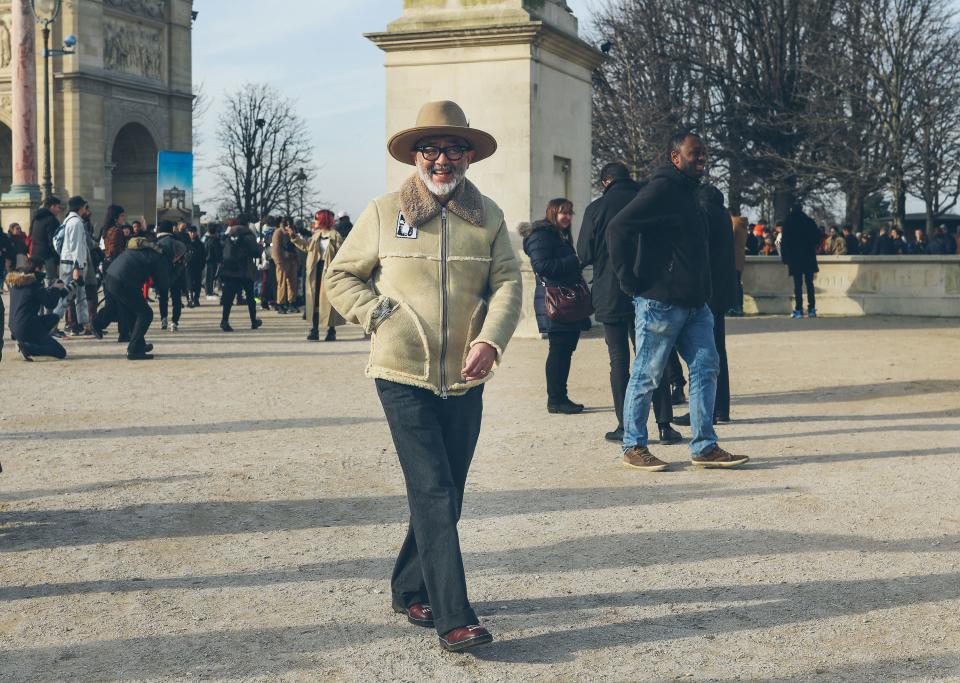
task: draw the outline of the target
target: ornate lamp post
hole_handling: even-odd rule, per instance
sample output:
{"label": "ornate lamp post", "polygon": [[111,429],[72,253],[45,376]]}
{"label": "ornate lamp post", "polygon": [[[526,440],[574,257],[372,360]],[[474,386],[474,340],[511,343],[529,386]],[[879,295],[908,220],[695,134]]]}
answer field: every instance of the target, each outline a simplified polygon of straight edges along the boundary
{"label": "ornate lamp post", "polygon": [[76,44],[77,40],[74,36],[68,36],[64,41],[64,49],[50,50],[49,45],[50,27],[60,16],[62,9],[62,0],[31,0],[31,6],[36,22],[42,25],[44,68],[44,180],[43,189],[45,198],[52,195],[52,182],[50,148],[50,115],[49,58],[53,56],[61,56],[75,53],[72,49]]}

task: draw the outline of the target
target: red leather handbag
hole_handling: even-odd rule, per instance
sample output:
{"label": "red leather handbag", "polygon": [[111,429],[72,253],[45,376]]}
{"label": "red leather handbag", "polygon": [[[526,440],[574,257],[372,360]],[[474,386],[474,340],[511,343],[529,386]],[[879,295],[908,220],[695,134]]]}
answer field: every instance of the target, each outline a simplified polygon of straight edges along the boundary
{"label": "red leather handbag", "polygon": [[570,324],[580,322],[594,313],[589,287],[583,279],[578,283],[574,285],[548,285],[544,283],[545,293],[544,301],[546,314],[551,321],[563,324]]}

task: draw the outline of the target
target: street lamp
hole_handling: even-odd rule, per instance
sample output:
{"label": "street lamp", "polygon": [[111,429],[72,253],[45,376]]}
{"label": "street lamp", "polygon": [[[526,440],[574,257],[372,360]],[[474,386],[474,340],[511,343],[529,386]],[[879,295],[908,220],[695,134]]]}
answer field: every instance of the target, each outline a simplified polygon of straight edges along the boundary
{"label": "street lamp", "polygon": [[300,203],[299,213],[302,221],[304,218],[304,194],[305,184],[308,179],[303,168],[301,167],[298,173],[295,177],[295,180],[299,183]]}
{"label": "street lamp", "polygon": [[61,56],[75,53],[72,49],[77,43],[76,37],[71,35],[64,40],[64,49],[50,50],[49,45],[50,27],[60,16],[62,9],[62,0],[31,0],[31,7],[36,23],[41,24],[44,44],[43,56],[44,60],[44,198],[52,196],[52,182],[50,148],[50,103],[49,80],[49,58],[53,56]]}

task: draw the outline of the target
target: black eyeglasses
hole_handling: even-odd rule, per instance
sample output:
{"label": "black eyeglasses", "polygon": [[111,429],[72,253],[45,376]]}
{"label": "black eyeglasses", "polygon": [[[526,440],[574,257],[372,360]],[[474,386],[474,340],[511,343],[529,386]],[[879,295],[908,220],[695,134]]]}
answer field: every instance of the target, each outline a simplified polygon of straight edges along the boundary
{"label": "black eyeglasses", "polygon": [[458,145],[448,147],[426,146],[420,146],[414,147],[415,151],[420,152],[426,161],[436,161],[442,153],[449,161],[458,161],[463,157],[464,153],[471,150],[471,147]]}

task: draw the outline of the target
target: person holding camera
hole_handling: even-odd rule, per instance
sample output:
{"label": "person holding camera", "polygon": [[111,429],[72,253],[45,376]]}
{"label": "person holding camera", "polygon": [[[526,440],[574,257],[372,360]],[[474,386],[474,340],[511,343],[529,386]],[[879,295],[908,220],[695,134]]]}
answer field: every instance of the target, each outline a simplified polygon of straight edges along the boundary
{"label": "person holding camera", "polygon": [[67,352],[51,334],[59,321],[59,314],[41,314],[41,308],[53,309],[64,300],[75,295],[77,291],[83,288],[82,278],[79,270],[73,270],[66,284],[63,280],[57,280],[48,288],[44,285],[44,259],[30,256],[24,269],[8,274],[6,282],[10,290],[9,328],[13,339],[17,340],[17,351],[25,361],[32,361],[34,356],[45,356],[60,359],[66,358]]}

